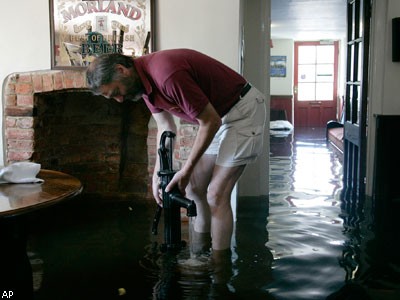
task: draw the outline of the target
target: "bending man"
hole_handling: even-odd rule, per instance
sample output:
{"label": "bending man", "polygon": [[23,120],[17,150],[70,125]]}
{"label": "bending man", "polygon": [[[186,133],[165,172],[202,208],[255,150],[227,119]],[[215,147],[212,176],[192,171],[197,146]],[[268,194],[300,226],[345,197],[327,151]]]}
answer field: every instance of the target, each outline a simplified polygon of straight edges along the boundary
{"label": "bending man", "polygon": [[[186,162],[176,174],[166,189],[168,192],[175,184],[184,196],[195,201],[198,215],[193,224],[194,235],[212,237],[212,250],[229,250],[233,228],[233,216],[230,201],[232,191],[247,164],[254,162],[262,149],[265,114],[265,97],[239,74],[217,60],[193,50],[185,49],[159,51],[135,59],[119,54],[110,54],[101,56],[91,63],[87,72],[88,85],[95,94],[99,94],[119,102],[143,99],[156,121],[158,129],[158,145],[161,133],[167,130],[176,132],[173,115],[199,126],[193,146]],[[158,204],[163,205],[159,194],[158,177],[159,161],[157,158],[152,185],[153,195]]]}

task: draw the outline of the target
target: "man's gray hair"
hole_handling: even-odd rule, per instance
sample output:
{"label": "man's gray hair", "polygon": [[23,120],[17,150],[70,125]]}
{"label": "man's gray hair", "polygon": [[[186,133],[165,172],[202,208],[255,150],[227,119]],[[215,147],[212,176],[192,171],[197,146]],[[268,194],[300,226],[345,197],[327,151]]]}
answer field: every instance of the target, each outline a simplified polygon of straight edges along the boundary
{"label": "man's gray hair", "polygon": [[116,65],[120,64],[127,68],[130,68],[134,66],[133,59],[132,57],[116,53],[110,54],[104,54],[100,56],[93,61],[88,68],[86,75],[88,87],[95,93],[99,93],[99,90],[102,85],[108,84],[112,82],[117,79],[118,74],[116,72]]}

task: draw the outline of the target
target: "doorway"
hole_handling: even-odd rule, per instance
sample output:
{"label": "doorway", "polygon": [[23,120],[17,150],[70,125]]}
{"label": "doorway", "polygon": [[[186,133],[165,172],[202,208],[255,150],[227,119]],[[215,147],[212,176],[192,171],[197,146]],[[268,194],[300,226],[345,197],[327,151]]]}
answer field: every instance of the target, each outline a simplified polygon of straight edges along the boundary
{"label": "doorway", "polygon": [[294,42],[294,125],[297,127],[325,127],[328,121],[336,119],[337,113],[338,83],[338,41],[326,42],[315,41],[309,42]]}

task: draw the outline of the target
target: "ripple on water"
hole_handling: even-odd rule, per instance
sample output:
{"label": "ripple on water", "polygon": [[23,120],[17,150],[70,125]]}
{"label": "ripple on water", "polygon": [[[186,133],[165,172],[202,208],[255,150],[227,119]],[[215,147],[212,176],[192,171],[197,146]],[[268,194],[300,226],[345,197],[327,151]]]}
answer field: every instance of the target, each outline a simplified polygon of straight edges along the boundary
{"label": "ripple on water", "polygon": [[325,142],[317,139],[304,142],[293,140],[289,140],[292,155],[285,157],[270,157],[270,208],[267,227],[269,239],[266,245],[270,250],[274,258],[272,269],[273,281],[263,287],[278,299],[288,299],[293,300],[300,299],[324,299],[330,294],[338,290],[343,284],[346,277],[345,271],[339,264],[339,260],[342,254],[345,237],[343,233],[343,222],[340,217],[340,206],[339,195],[341,187],[341,165],[336,156],[327,150]]}

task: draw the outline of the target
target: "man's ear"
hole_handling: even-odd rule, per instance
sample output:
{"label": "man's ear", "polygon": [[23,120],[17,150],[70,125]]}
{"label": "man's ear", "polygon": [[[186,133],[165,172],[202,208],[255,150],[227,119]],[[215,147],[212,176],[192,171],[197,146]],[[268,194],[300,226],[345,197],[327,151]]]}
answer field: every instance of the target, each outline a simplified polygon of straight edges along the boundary
{"label": "man's ear", "polygon": [[116,64],[115,69],[116,73],[118,73],[120,75],[129,75],[130,72],[129,69],[124,66],[120,64]]}

